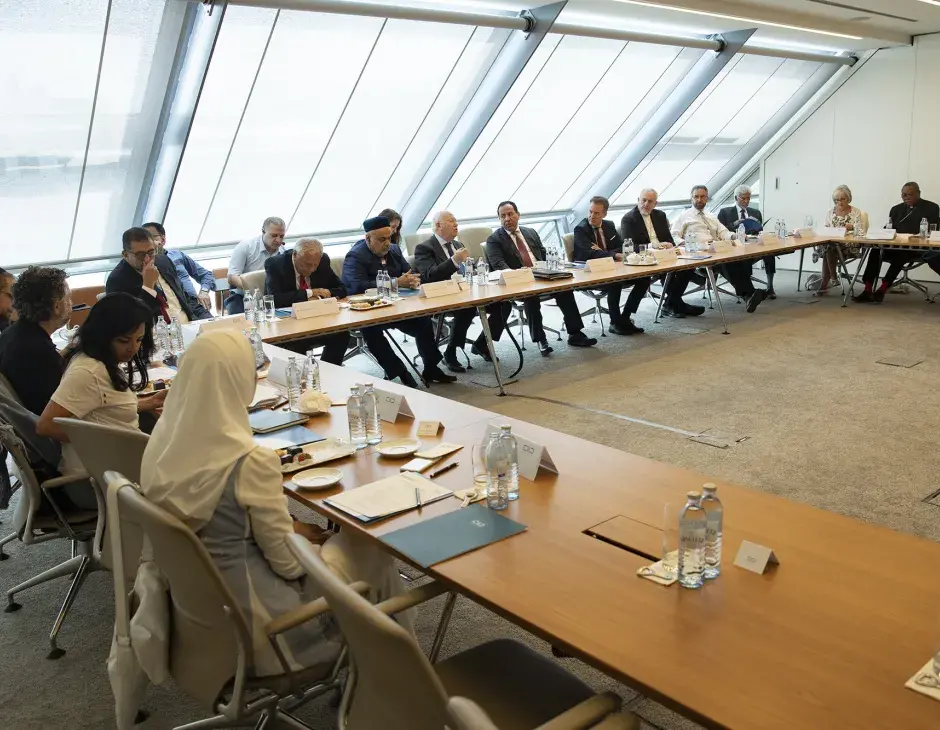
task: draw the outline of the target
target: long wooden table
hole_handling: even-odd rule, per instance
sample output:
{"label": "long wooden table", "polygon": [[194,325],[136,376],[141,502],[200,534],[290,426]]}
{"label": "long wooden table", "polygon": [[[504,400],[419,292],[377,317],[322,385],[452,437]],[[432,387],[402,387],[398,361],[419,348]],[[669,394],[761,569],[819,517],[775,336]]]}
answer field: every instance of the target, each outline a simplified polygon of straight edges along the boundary
{"label": "long wooden table", "polygon": [[[739,486],[717,481],[725,510],[723,574],[699,591],[659,586],[635,575],[650,560],[584,533],[619,514],[659,528],[664,502],[683,501],[685,493],[715,479],[392,383],[381,386],[405,394],[417,417],[440,420],[446,428],[426,445],[447,440],[465,448],[441,463],[457,460],[460,465],[437,478],[453,490],[473,486],[472,450],[490,421],[511,423],[514,431],[548,447],[560,474],[540,473],[536,481],[521,480],[520,497],[504,514],[529,526],[526,533],[434,566],[427,572],[448,586],[624,683],[708,727],[748,730],[833,730],[837,728],[926,730],[940,728],[940,704],[904,688],[903,683],[925,663],[940,640],[940,583],[932,578],[931,567],[940,564],[940,545]],[[385,459],[370,448],[332,464],[343,471],[343,482],[333,491],[305,492],[285,484],[292,497],[388,550],[378,536],[460,507],[457,499],[446,500],[368,527],[323,503],[326,496],[396,473],[402,461]],[[772,547],[781,563],[762,577],[731,565],[743,539]],[[344,399],[361,374],[323,364],[323,385],[334,399]],[[346,409],[334,406],[330,414],[313,418],[308,426],[325,436],[347,436]],[[386,438],[416,435],[416,421],[401,419],[394,424],[383,424]]]}

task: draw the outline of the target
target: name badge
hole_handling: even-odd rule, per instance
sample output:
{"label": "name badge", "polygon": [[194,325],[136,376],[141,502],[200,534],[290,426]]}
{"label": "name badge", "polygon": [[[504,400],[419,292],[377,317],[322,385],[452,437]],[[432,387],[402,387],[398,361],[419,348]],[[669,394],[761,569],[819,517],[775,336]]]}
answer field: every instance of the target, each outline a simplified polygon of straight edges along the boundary
{"label": "name badge", "polygon": [[315,300],[310,300],[293,304],[292,311],[293,317],[297,319],[304,319],[312,317],[334,314],[339,312],[339,306],[335,296],[330,298]]}
{"label": "name badge", "polygon": [[438,282],[432,282],[420,285],[419,296],[426,298],[433,298],[455,294],[460,292],[459,284],[453,278]]}
{"label": "name badge", "polygon": [[599,257],[597,258],[586,261],[584,271],[592,273],[600,273],[613,271],[615,267],[615,263],[613,257]]}
{"label": "name badge", "polygon": [[515,270],[507,269],[499,271],[499,284],[504,286],[509,285],[516,285],[534,282],[534,277],[531,269],[527,268],[522,268]]}
{"label": "name badge", "polygon": [[760,575],[764,573],[768,565],[780,563],[771,549],[745,540],[741,545],[733,564]]}
{"label": "name badge", "polygon": [[[557,475],[558,470],[547,450],[544,446],[521,436],[517,433],[513,433],[517,446],[518,471],[520,476],[531,481],[535,480],[540,469],[545,469]],[[488,423],[482,444],[483,452],[489,443],[491,433],[500,433],[499,427]]]}
{"label": "name badge", "polygon": [[661,249],[652,249],[652,253],[656,260],[657,264],[668,264],[677,262],[678,258],[678,253],[676,247]]}
{"label": "name badge", "polygon": [[399,415],[411,418],[415,417],[407,402],[405,396],[376,388],[375,391],[377,402],[378,413],[381,420],[391,423],[394,423]]}
{"label": "name badge", "polygon": [[715,253],[725,253],[733,251],[733,245],[730,240],[726,240],[716,239],[711,244],[712,248]]}

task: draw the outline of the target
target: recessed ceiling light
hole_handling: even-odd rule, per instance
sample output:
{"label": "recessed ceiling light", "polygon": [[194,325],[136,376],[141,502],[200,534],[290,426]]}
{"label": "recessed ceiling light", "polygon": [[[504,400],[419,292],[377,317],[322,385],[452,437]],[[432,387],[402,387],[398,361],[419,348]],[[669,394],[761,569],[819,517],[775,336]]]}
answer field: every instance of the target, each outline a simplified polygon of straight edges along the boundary
{"label": "recessed ceiling light", "polygon": [[[652,7],[671,11],[695,14],[743,22],[813,33],[854,40],[863,40],[860,36],[834,32],[762,20],[756,20],[738,16],[690,8],[671,6],[644,0],[615,0],[618,2],[642,6]],[[940,0],[920,0],[920,1],[940,6]]]}

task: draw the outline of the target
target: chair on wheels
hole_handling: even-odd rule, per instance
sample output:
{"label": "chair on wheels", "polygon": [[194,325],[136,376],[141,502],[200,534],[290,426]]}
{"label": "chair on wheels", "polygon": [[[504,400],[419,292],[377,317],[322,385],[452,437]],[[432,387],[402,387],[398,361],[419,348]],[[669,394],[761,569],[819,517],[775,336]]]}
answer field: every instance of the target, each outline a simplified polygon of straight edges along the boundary
{"label": "chair on wheels", "polygon": [[446,703],[452,695],[468,696],[481,706],[501,730],[532,730],[565,713],[583,716],[584,722],[578,725],[557,725],[566,728],[588,728],[619,709],[621,700],[611,693],[599,695],[558,665],[517,642],[505,639],[487,642],[431,666],[412,636],[387,616],[396,598],[373,606],[335,576],[321,560],[315,548],[300,536],[290,535],[287,544],[323,594],[346,639],[351,658],[350,690],[351,700],[346,730],[438,730],[451,726]]}
{"label": "chair on wheels", "polygon": [[926,260],[923,258],[903,264],[899,278],[891,285],[891,289],[897,288],[903,285],[907,285],[920,291],[925,295],[926,301],[932,302],[932,299],[926,286],[915,280],[910,277],[910,272],[926,264]]}

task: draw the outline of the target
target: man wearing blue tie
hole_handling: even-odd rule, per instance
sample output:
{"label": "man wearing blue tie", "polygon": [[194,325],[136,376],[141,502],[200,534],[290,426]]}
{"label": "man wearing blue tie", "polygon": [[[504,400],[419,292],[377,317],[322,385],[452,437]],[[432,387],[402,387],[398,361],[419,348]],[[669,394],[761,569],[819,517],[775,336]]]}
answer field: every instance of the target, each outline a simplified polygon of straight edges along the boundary
{"label": "man wearing blue tie", "polygon": [[[423,282],[445,281],[455,274],[464,275],[469,252],[457,239],[459,228],[455,218],[449,211],[438,211],[432,218],[434,233],[431,237],[416,246],[414,254],[415,266]],[[467,332],[476,314],[474,307],[455,311],[452,333],[444,354],[445,365],[453,372],[464,372],[465,368],[458,360],[456,350],[465,348]],[[494,341],[499,340],[511,310],[510,302],[493,303],[486,308],[490,330]],[[491,359],[483,333],[472,343],[471,352],[491,363]]]}
{"label": "man wearing blue tie", "polygon": [[[752,193],[750,188],[743,184],[735,189],[735,205],[724,208],[720,211],[717,217],[720,222],[733,233],[740,224],[750,218],[752,222],[747,227],[748,232],[762,229],[762,215],[759,209],[749,206]],[[767,296],[771,299],[776,299],[773,283],[776,269],[775,256],[771,255],[763,258],[767,280]],[[754,229],[754,220],[759,227]]]}

